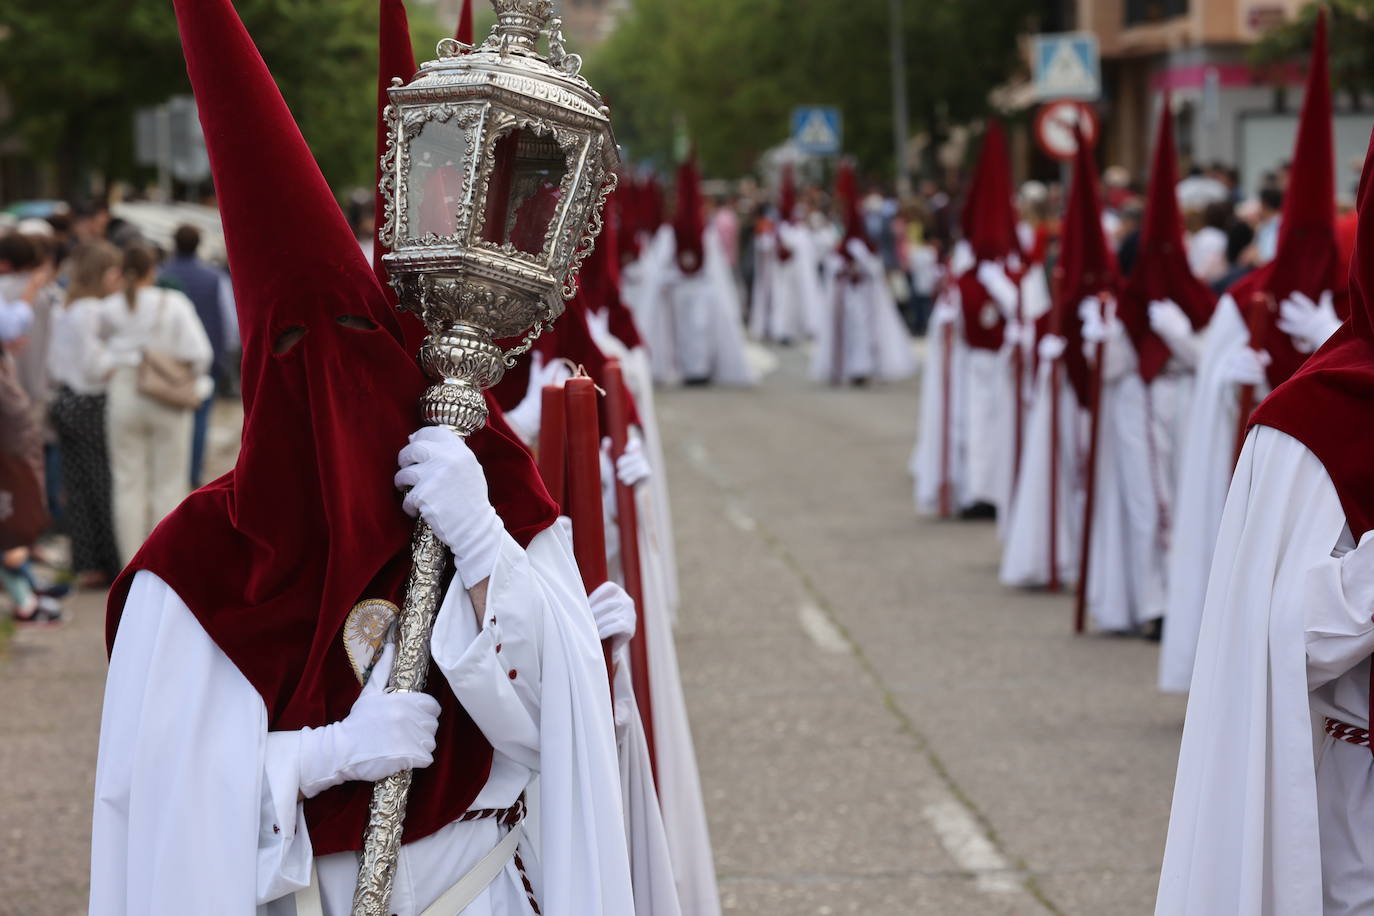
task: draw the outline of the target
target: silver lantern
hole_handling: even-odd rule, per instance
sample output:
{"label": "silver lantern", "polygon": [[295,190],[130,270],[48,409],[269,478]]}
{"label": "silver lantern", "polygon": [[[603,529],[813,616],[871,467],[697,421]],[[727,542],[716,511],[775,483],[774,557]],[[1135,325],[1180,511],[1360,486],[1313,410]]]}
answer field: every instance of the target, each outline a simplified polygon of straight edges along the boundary
{"label": "silver lantern", "polygon": [[[388,135],[382,162],[382,241],[390,250],[384,259],[401,308],[418,314],[429,332],[418,358],[433,382],[421,399],[423,421],[469,435],[481,428],[488,416],[482,391],[498,382],[506,369],[564,309],[564,300],[573,296],[575,274],[602,227],[601,209],[615,185],[619,157],[605,105],[580,73],[581,58],[567,52],[551,0],[492,0],[498,20],[484,43],[472,47],[448,38],[438,44],[438,59],[424,63],[410,83],[393,80],[385,113]],[[413,565],[398,631],[398,650],[390,687],[394,690],[422,690],[429,663],[428,639],[441,594],[445,549],[425,523],[418,523],[413,544]],[[406,770],[375,785],[353,906],[354,916],[386,916],[412,772]],[[507,351],[497,341],[520,341]],[[539,53],[540,38],[547,40],[547,53]]]}

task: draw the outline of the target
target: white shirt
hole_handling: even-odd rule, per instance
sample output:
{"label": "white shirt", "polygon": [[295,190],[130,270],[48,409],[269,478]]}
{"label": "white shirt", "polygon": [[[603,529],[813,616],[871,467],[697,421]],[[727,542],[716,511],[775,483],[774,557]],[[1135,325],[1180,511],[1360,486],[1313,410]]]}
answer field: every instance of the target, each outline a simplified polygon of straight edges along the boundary
{"label": "white shirt", "polygon": [[95,395],[105,392],[109,374],[113,367],[108,350],[100,335],[103,301],[92,297],[85,297],[55,309],[52,316],[47,357],[48,374],[55,385],[64,386],[81,395]]}
{"label": "white shirt", "polygon": [[116,366],[138,366],[144,349],[152,349],[191,364],[199,375],[206,375],[212,359],[211,345],[191,302],[186,296],[178,291],[149,286],[137,292],[135,307],[131,309],[124,293],[116,293],[102,301],[100,313],[103,336],[107,339],[111,363]]}

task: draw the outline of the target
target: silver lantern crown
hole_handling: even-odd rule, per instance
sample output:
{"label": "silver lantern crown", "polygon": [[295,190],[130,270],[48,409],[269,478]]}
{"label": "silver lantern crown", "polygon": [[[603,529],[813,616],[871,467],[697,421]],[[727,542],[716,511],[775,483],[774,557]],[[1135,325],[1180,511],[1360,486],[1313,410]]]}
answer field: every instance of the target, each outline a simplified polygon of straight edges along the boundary
{"label": "silver lantern crown", "polygon": [[[476,47],[447,38],[438,44],[438,59],[424,63],[410,83],[393,80],[385,113],[388,137],[382,161],[383,243],[391,250],[383,259],[403,308],[419,314],[431,334],[419,358],[437,384],[428,391],[422,408],[427,422],[451,426],[465,435],[481,427],[486,412],[480,390],[498,382],[505,369],[563,309],[563,301],[574,294],[574,276],[602,227],[601,208],[615,185],[619,157],[606,106],[580,73],[581,58],[567,52],[551,0],[492,0],[498,20],[489,37]],[[517,348],[503,352],[495,341],[523,337]],[[540,37],[547,37],[547,55],[539,52]]]}

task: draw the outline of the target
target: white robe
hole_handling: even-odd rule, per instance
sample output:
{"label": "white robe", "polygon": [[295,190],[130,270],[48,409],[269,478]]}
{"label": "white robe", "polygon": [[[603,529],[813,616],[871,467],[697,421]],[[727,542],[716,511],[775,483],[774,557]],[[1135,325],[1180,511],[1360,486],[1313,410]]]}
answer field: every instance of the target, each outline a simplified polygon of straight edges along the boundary
{"label": "white robe", "polygon": [[1374,840],[1366,826],[1374,809],[1374,758],[1367,750],[1331,739],[1319,731],[1324,715],[1366,729],[1369,705],[1369,657],[1374,648],[1374,574],[1341,563],[1353,544],[1336,492],[1320,462],[1299,442],[1276,430],[1258,426],[1249,433],[1222,516],[1202,618],[1156,910],[1157,916],[1203,916],[1265,914],[1277,916],[1339,916],[1374,913]]}
{"label": "white robe", "polygon": [[862,243],[850,242],[854,269],[860,272],[861,279],[856,283],[840,276],[847,266],[840,254],[831,253],[824,261],[823,301],[825,305],[811,364],[811,375],[818,381],[850,381],[858,379],[899,380],[914,375],[916,368],[910,334],[902,320],[888,285],[881,261]]}
{"label": "white robe", "polygon": [[942,292],[940,301],[952,307],[934,309],[927,331],[927,347],[922,371],[917,436],[909,467],[913,477],[913,497],[918,512],[932,516],[940,511],[941,491],[948,475],[951,511],[955,511],[974,502],[969,495],[966,453],[965,400],[967,396],[966,367],[969,350],[960,333],[956,296],[951,303],[951,291]]}
{"label": "white robe", "polygon": [[[662,596],[649,588],[651,584],[645,576],[644,616],[657,776],[657,795],[683,913],[692,916],[715,916],[720,913],[719,892],[693,740],[678,665],[671,618]],[[614,487],[607,486],[603,496],[607,509],[606,527],[612,577],[624,584],[614,512]],[[645,486],[636,487],[636,504],[640,512],[641,566],[644,566],[645,526],[642,521],[651,494]]]}
{"label": "white robe", "polygon": [[1165,565],[1174,498],[1172,466],[1180,405],[1191,386],[1191,374],[1178,370],[1161,373],[1147,385],[1138,373],[1134,350],[1125,339],[1116,339],[1107,344],[1118,357],[1107,360],[1120,374],[1103,380],[1094,503],[1086,605],[1097,628],[1110,632],[1128,632],[1163,615],[1165,600]]}
{"label": "white robe", "polygon": [[676,384],[685,380],[706,379],[718,384],[748,386],[756,381],[747,359],[739,297],[724,253],[715,234],[708,231],[703,234],[703,265],[695,274],[684,274],[678,269],[675,237],[672,226],[661,226],[642,260],[643,286],[635,292],[636,320],[648,340],[657,383]]}
{"label": "white robe", "polygon": [[[777,237],[770,233],[755,237],[755,271],[751,298],[750,333],[756,340],[796,342],[816,334],[816,316],[822,312],[819,265],[811,230],[781,222],[776,228]],[[778,257],[778,240],[792,253],[786,262]]]}
{"label": "white robe", "polygon": [[[153,573],[139,572],[133,582],[117,634],[107,682],[96,778],[90,912],[96,916],[204,913],[285,916],[294,912],[293,895],[308,885],[314,860],[326,914],[348,914],[356,875],[356,853],[314,858],[299,792],[298,732],[270,732],[262,698],[203,630],[179,597]],[[566,536],[555,526],[535,537],[527,551],[506,536],[487,591],[486,622],[479,631],[467,593],[460,584],[447,590],[430,644],[437,666],[495,750],[491,775],[472,807],[509,807],[537,775],[530,794],[535,828],[522,854],[544,914],[634,914],[615,740],[601,646]],[[494,820],[455,823],[402,847],[390,912],[414,916],[435,900],[496,845],[503,831]],[[513,863],[464,912],[464,916],[512,916],[531,912]]]}
{"label": "white robe", "polygon": [[[636,916],[681,916],[681,910],[642,720],[639,713],[630,670],[629,640],[634,634],[636,625],[632,605],[621,608],[594,608],[600,639],[612,640],[613,686],[615,726]],[[559,522],[570,524],[565,517]]]}
{"label": "white robe", "polygon": [[1057,461],[1051,465],[1052,418],[1051,362],[1041,360],[1027,423],[1020,470],[1005,536],[999,578],[1004,585],[1023,587],[1047,586],[1051,581],[1050,544],[1051,473],[1055,474],[1055,566],[1060,587],[1074,584],[1078,571],[1082,502],[1079,468],[1083,418],[1066,370],[1061,366],[1058,390]]}
{"label": "white robe", "polygon": [[646,457],[653,472],[639,499],[640,542],[645,591],[664,603],[675,625],[680,601],[675,544],[662,438],[657,418],[650,356],[643,345],[632,350],[611,334],[605,321],[598,317],[589,326],[600,349],[609,357],[620,359],[626,385],[635,401],[640,420]]}
{"label": "white robe", "polygon": [[1167,565],[1166,613],[1160,660],[1160,690],[1175,692],[1186,691],[1191,677],[1200,620],[1215,540],[1232,474],[1238,413],[1237,386],[1223,377],[1224,364],[1236,350],[1248,345],[1248,332],[1233,297],[1223,295],[1206,330],[1178,458],[1178,486]]}
{"label": "white robe", "polygon": [[[944,452],[948,449],[952,508],[956,511],[982,501],[997,506],[999,535],[1005,537],[1010,522],[1016,478],[1016,434],[1015,401],[1019,392],[1023,405],[1021,431],[1024,460],[1033,359],[1029,348],[1023,350],[1021,385],[1015,378],[1012,343],[1008,342],[997,353],[968,347],[963,338],[961,313],[936,308],[927,331],[928,346],[923,369],[918,434],[909,467],[915,479],[914,496],[918,512],[933,514],[938,511]],[[1024,273],[1020,284],[1022,313],[1028,326],[1048,309],[1049,298],[1043,269],[1037,264]],[[940,296],[940,301],[955,311],[961,306],[958,287],[951,284]],[[949,443],[945,443],[944,417],[946,378],[950,388]],[[945,330],[952,322],[954,330],[947,373]]]}

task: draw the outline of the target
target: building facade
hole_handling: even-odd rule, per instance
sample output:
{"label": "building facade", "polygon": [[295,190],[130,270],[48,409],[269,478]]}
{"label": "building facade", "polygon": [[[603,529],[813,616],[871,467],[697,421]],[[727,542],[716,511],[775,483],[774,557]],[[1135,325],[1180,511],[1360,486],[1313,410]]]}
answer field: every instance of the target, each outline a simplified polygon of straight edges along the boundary
{"label": "building facade", "polygon": [[[1101,162],[1125,166],[1134,176],[1147,170],[1154,124],[1166,89],[1171,95],[1180,152],[1185,164],[1206,166],[1217,163],[1240,170],[1243,191],[1254,192],[1262,175],[1288,158],[1302,97],[1303,67],[1299,64],[1262,68],[1251,63],[1250,49],[1268,30],[1293,20],[1309,0],[1074,0],[1063,18],[1070,29],[1092,32],[1099,40],[1103,81]],[[1352,177],[1348,168],[1351,156],[1362,158],[1373,117],[1338,112],[1336,121],[1338,185],[1344,192]]]}

